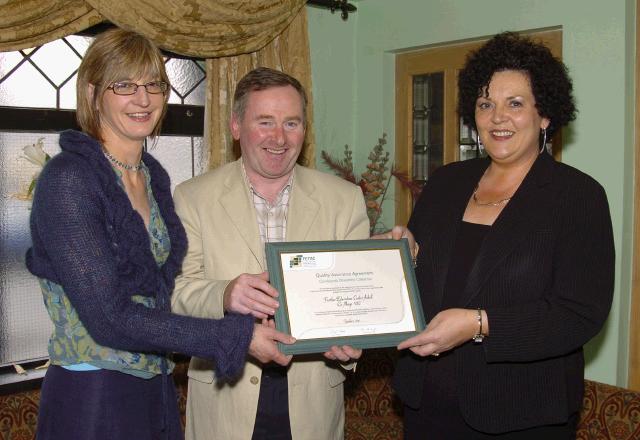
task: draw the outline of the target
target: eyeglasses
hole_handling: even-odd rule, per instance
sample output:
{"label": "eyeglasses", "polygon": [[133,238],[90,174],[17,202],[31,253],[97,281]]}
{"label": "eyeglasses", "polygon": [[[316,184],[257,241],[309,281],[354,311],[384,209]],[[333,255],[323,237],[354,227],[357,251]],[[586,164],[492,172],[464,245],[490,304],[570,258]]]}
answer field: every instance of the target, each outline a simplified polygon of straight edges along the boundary
{"label": "eyeglasses", "polygon": [[117,95],[132,95],[136,93],[139,87],[144,87],[147,93],[152,94],[163,94],[167,91],[168,87],[167,83],[163,81],[156,81],[143,84],[138,84],[130,82],[118,82],[114,83],[106,89],[110,89]]}

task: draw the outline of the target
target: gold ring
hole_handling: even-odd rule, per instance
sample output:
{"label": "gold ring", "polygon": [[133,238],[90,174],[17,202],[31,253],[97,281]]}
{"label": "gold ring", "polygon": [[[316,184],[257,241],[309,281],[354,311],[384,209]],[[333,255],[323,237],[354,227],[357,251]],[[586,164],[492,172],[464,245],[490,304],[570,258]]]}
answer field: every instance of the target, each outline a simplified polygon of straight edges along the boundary
{"label": "gold ring", "polygon": [[437,357],[441,354],[439,353],[435,352],[431,354],[432,356]]}

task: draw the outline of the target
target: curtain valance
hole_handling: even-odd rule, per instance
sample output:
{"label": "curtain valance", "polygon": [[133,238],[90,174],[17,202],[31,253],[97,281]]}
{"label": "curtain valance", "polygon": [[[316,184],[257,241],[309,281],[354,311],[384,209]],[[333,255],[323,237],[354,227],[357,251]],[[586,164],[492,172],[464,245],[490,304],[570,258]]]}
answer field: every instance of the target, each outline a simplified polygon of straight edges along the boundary
{"label": "curtain valance", "polygon": [[254,52],[262,48],[284,30],[296,16],[306,0],[130,0],[124,1],[100,0],[0,0],[0,50],[5,51],[22,49],[39,45],[85,29],[100,22],[107,20],[120,27],[137,32],[151,39],[163,48],[177,53],[206,58],[235,55]]}
{"label": "curtain valance", "polygon": [[205,138],[211,154],[210,167],[217,166],[238,157],[227,127],[230,113],[230,103],[237,81],[252,68],[262,65],[278,69],[297,77],[308,91],[310,100],[308,109],[309,123],[307,127],[306,146],[302,154],[302,162],[313,167],[315,154],[312,119],[310,58],[305,5],[305,0],[73,0],[0,0],[0,51],[11,51],[38,46],[83,30],[104,21],[108,21],[122,28],[137,32],[147,37],[163,48],[173,52],[207,59],[208,88],[205,127]]}

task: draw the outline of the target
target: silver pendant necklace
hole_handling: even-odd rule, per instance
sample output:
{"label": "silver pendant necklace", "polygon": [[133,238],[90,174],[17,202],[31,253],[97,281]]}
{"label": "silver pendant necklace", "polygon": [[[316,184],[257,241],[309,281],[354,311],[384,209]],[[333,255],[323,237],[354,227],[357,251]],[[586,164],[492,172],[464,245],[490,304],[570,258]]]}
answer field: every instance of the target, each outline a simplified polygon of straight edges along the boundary
{"label": "silver pendant necklace", "polygon": [[108,160],[112,163],[123,169],[131,171],[139,171],[142,167],[143,164],[141,159],[136,165],[127,164],[122,162],[109,153],[107,149],[103,147],[102,149],[103,153]]}

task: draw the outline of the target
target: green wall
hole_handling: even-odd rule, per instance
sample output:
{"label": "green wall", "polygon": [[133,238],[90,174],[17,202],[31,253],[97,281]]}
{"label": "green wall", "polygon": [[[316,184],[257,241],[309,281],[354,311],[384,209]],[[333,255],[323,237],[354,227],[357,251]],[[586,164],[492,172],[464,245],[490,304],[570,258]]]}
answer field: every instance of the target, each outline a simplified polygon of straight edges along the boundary
{"label": "green wall", "polygon": [[[308,7],[312,65],[315,123],[318,151],[324,149],[339,155],[347,142],[353,149],[357,171],[362,170],[368,153],[384,130],[389,136],[389,150],[393,151],[394,127],[394,53],[408,49],[484,37],[506,30],[521,31],[561,27],[563,34],[563,57],[573,79],[579,112],[577,120],[571,125],[569,140],[564,147],[563,160],[596,178],[606,189],[609,199],[616,243],[616,289],[613,307],[604,331],[586,347],[587,360],[586,377],[610,384],[626,385],[627,372],[629,304],[633,199],[633,99],[635,2],[627,0],[444,0],[363,0],[354,2],[359,9],[345,22],[335,13]],[[386,224],[393,224],[392,201],[385,204]]]}

